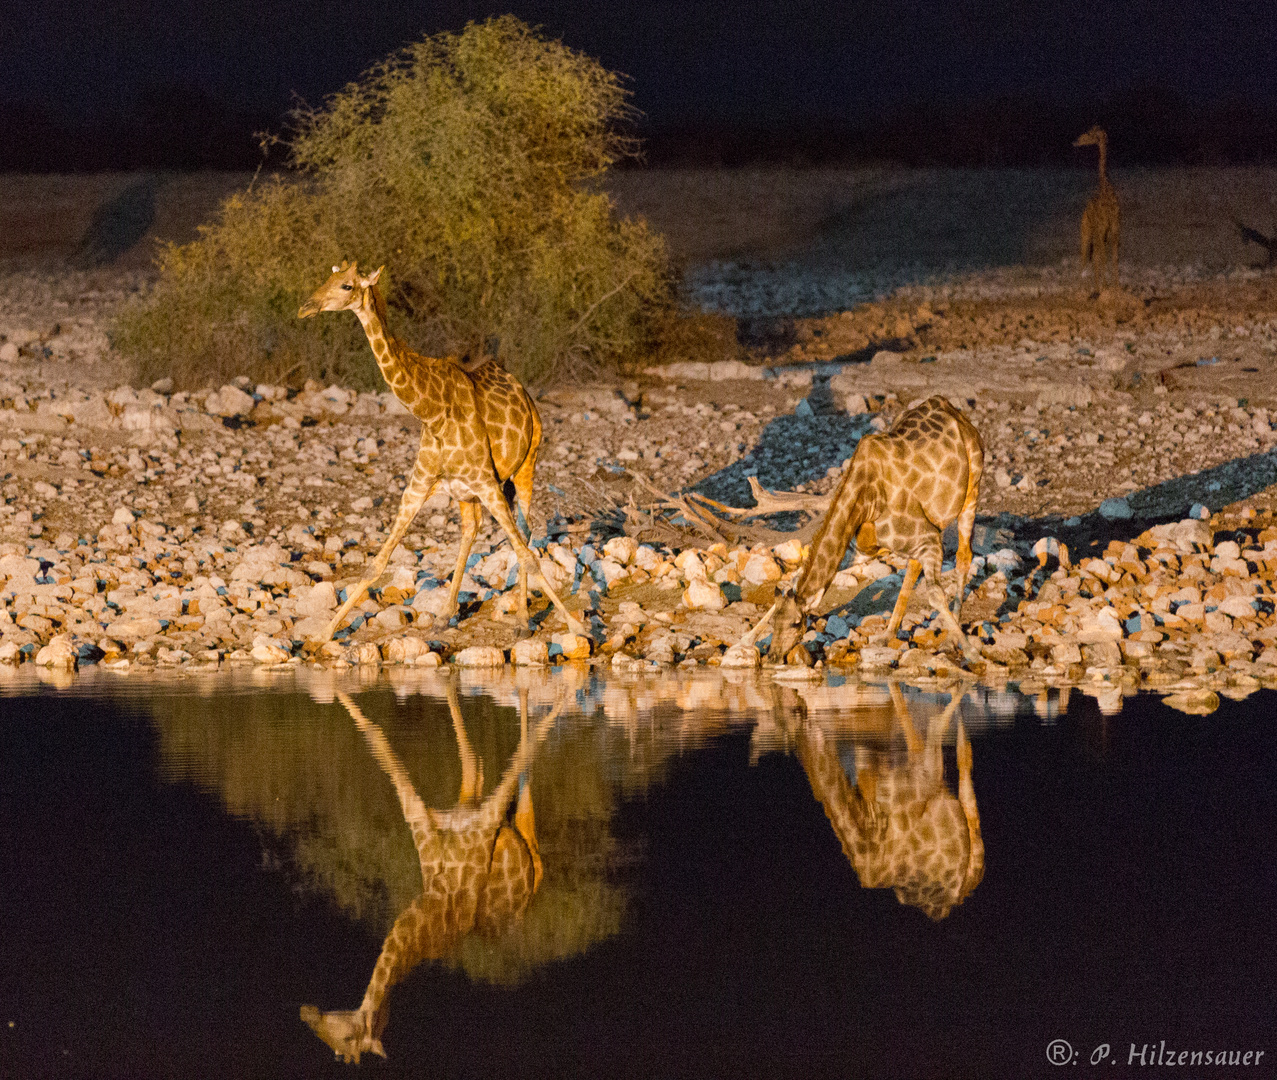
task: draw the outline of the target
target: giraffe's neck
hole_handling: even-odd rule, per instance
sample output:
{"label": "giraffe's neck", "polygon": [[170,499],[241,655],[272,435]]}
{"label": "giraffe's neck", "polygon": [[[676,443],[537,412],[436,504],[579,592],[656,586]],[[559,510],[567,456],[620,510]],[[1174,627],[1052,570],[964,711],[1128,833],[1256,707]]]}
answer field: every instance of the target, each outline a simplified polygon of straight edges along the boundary
{"label": "giraffe's neck", "polygon": [[410,382],[408,374],[399,356],[403,346],[389,333],[386,322],[386,307],[377,285],[373,285],[366,290],[362,303],[355,310],[385,381],[394,393],[402,400]]}
{"label": "giraffe's neck", "polygon": [[1107,147],[1106,140],[1101,139],[1098,144],[1099,158],[1099,187],[1104,188],[1108,185],[1106,164],[1107,154]]}

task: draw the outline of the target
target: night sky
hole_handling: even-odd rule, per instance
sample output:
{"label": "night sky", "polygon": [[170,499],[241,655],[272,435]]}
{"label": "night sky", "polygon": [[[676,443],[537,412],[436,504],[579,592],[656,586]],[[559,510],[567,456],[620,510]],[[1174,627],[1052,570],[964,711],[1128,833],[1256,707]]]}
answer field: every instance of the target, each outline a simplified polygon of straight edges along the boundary
{"label": "night sky", "polygon": [[0,18],[0,108],[74,124],[134,121],[170,104],[202,99],[208,106],[276,122],[296,96],[315,104],[390,51],[430,31],[462,29],[466,21],[509,11],[631,77],[634,104],[646,114],[648,130],[855,124],[910,107],[954,109],[1000,98],[1078,107],[1150,90],[1200,109],[1230,102],[1261,110],[1277,109],[1277,6],[1270,0],[1142,0],[949,0],[844,0],[838,3],[771,0],[701,3],[684,0],[606,0],[602,2],[337,2],[330,0],[230,0],[173,5],[172,0],[66,0],[17,6],[5,0],[11,14]]}

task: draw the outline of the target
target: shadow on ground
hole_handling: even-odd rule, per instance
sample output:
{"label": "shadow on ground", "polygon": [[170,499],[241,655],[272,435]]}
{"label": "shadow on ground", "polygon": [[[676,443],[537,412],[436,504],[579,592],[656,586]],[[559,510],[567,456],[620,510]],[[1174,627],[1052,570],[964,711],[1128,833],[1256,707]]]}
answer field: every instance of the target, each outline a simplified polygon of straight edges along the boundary
{"label": "shadow on ground", "polygon": [[153,225],[156,215],[156,197],[163,182],[154,174],[147,174],[125,188],[118,195],[99,206],[70,261],[79,268],[90,269],[110,264],[141,241]]}

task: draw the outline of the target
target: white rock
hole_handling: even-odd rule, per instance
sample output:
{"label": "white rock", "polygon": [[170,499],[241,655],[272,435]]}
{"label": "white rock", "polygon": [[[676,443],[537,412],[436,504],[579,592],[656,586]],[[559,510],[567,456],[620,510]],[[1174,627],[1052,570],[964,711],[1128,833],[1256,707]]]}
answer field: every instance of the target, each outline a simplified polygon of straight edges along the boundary
{"label": "white rock", "polygon": [[355,665],[379,666],[381,658],[380,651],[375,643],[369,642],[352,645],[345,650],[343,657],[348,663]]}
{"label": "white rock", "polygon": [[742,579],[754,585],[761,585],[779,580],[781,573],[780,568],[772,558],[766,555],[757,553],[750,556],[741,571]]}
{"label": "white rock", "polygon": [[706,576],[705,566],[698,553],[693,549],[686,549],[678,554],[674,561],[682,575],[689,583],[698,580],[705,580]]}
{"label": "white rock", "polygon": [[372,621],[379,629],[391,632],[397,631],[407,624],[408,620],[402,608],[395,606],[385,609],[374,616]]}
{"label": "white rock", "polygon": [[563,657],[568,660],[587,659],[590,655],[592,643],[589,638],[569,632],[553,634],[551,639],[552,643],[559,645],[562,650]]}
{"label": "white rock", "polygon": [[405,636],[392,638],[382,643],[381,650],[383,658],[390,663],[398,663],[419,662],[422,657],[431,652],[429,645],[419,638]]}
{"label": "white rock", "polygon": [[691,610],[720,610],[726,606],[726,599],[720,587],[702,578],[692,579],[683,594],[682,599],[684,606]]}
{"label": "white rock", "polygon": [[66,634],[60,634],[51,639],[49,643],[39,650],[35,657],[35,665],[42,667],[48,667],[64,670],[75,670],[77,666],[77,657],[70,641],[70,636]]}
{"label": "white rock", "polygon": [[605,555],[623,566],[627,565],[633,560],[638,549],[638,543],[634,538],[626,536],[612,538],[605,543],[603,549]]}
{"label": "white rock", "polygon": [[136,519],[134,515],[126,508],[121,506],[115,510],[112,519],[112,523],[116,525],[133,525]]}
{"label": "white rock", "polygon": [[209,414],[225,417],[248,414],[252,410],[255,404],[253,397],[236,387],[228,384],[206,398],[204,407]]}
{"label": "white rock", "polygon": [[278,664],[286,662],[291,655],[277,644],[264,642],[253,646],[251,654],[254,661],[264,664]]}
{"label": "white rock", "polygon": [[511,662],[518,666],[545,666],[549,661],[547,647],[544,641],[530,638],[517,641],[511,649]]}
{"label": "white rock", "polygon": [[726,650],[721,660],[721,668],[757,668],[761,662],[761,658],[757,648],[752,645],[742,645],[738,643],[731,646]]}
{"label": "white rock", "polygon": [[773,554],[788,567],[794,567],[801,564],[803,556],[803,546],[799,540],[790,540],[773,547]]}
{"label": "white rock", "polygon": [[491,646],[472,646],[458,652],[453,658],[453,662],[461,667],[483,668],[502,667],[505,662],[505,657],[501,650]]}
{"label": "white rock", "polygon": [[445,585],[440,585],[432,589],[423,589],[417,592],[410,605],[414,611],[424,615],[429,615],[436,619],[442,619],[447,614],[449,587]]}

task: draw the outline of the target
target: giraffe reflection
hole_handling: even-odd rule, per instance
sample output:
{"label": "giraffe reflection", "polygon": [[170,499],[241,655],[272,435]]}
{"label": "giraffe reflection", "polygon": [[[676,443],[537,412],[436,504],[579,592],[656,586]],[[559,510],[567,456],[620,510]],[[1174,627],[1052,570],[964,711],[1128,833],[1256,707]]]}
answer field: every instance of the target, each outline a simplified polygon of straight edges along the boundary
{"label": "giraffe reflection", "polygon": [[420,859],[423,893],[397,918],[377,960],[361,1005],[355,1010],[322,1012],[311,1004],[301,1007],[301,1018],[345,1061],[358,1063],[363,1052],[386,1056],[381,1040],[388,1016],[389,991],[421,962],[446,956],[470,933],[499,937],[521,917],[542,878],[542,866],[536,839],[529,770],[538,747],[553,726],[561,709],[561,701],[529,734],[527,691],[520,691],[521,740],[517,751],[492,793],[480,800],[483,784],[482,767],[465,734],[455,683],[448,683],[448,703],[462,764],[462,784],[457,806],[448,812],[425,807],[407,772],[379,726],[368,720],[346,693],[336,695],[366,739],[375,759],[393,782]]}
{"label": "giraffe reflection", "polygon": [[934,920],[943,919],[975,889],[984,873],[984,850],[972,779],[972,751],[961,720],[957,726],[958,797],[954,797],[945,783],[941,745],[965,693],[956,689],[944,711],[929,718],[925,740],[916,732],[901,687],[891,683],[892,721],[902,728],[908,753],[905,762],[893,762],[888,750],[857,741],[855,748],[855,782],[849,781],[832,738],[807,715],[806,702],[792,690],[778,687],[777,718],[861,883],[864,888],[892,887],[901,903],[917,907]]}

